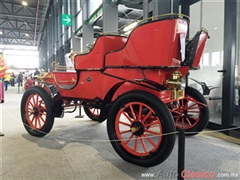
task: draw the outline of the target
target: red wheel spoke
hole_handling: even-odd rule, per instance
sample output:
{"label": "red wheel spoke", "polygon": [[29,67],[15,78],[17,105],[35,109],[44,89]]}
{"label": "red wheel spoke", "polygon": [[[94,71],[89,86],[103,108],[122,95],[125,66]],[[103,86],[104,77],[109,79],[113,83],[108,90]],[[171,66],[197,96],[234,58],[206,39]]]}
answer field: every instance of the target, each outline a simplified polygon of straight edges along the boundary
{"label": "red wheel spoke", "polygon": [[184,127],[185,119],[186,118],[181,118],[182,120],[182,127]]}
{"label": "red wheel spoke", "polygon": [[29,103],[33,108],[34,106],[34,105],[30,100]]}
{"label": "red wheel spoke", "polygon": [[46,112],[46,108],[44,107],[39,107],[39,112]]}
{"label": "red wheel spoke", "polygon": [[198,110],[194,111],[188,110],[188,112],[195,113],[200,113],[200,111],[196,111]]}
{"label": "red wheel spoke", "polygon": [[133,121],[126,112],[123,112],[123,114],[130,122],[131,124]]}
{"label": "red wheel spoke", "polygon": [[182,113],[178,111],[170,110],[170,112],[175,113],[181,115]]}
{"label": "red wheel spoke", "polygon": [[151,143],[154,148],[156,145],[146,134],[143,134],[146,139]]}
{"label": "red wheel spoke", "polygon": [[138,119],[139,120],[141,120],[142,116],[142,104],[139,105]]}
{"label": "red wheel spoke", "polygon": [[160,133],[158,133],[147,129],[144,131],[154,135],[159,136],[160,136]]}
{"label": "red wheel spoke", "polygon": [[191,117],[191,119],[196,120],[194,121],[199,121],[199,118]]}
{"label": "red wheel spoke", "polygon": [[150,110],[147,115],[146,115],[142,121],[142,123],[144,123],[146,119],[150,117],[152,113]]}
{"label": "red wheel spoke", "polygon": [[118,123],[121,124],[125,125],[129,127],[132,125],[121,121]]}
{"label": "red wheel spoke", "polygon": [[39,115],[46,115],[46,112],[44,110],[43,112],[39,112]]}
{"label": "red wheel spoke", "polygon": [[33,110],[33,108],[28,107],[27,110],[28,112]]}
{"label": "red wheel spoke", "polygon": [[155,120],[156,121],[152,120],[154,121],[151,121],[151,123],[147,123],[143,125],[146,127],[149,127],[155,125],[159,125],[159,122]]}
{"label": "red wheel spoke", "polygon": [[92,111],[92,114],[96,116],[100,114],[99,113],[100,110],[96,108],[94,108],[90,111]]}
{"label": "red wheel spoke", "polygon": [[136,116],[134,111],[132,105],[130,105],[131,114],[132,114],[134,121],[136,121]]}
{"label": "red wheel spoke", "polygon": [[36,103],[40,102],[39,101],[39,97],[40,96],[36,95]]}
{"label": "red wheel spoke", "polygon": [[131,132],[130,130],[124,130],[126,131],[121,131],[120,134],[123,134]]}
{"label": "red wheel spoke", "polygon": [[187,117],[186,120],[191,127],[192,125],[189,119]]}
{"label": "red wheel spoke", "polygon": [[37,118],[34,116],[32,124],[33,124],[34,128],[36,128],[37,124]]}
{"label": "red wheel spoke", "polygon": [[180,117],[181,116],[177,116],[177,119],[175,120],[176,122],[176,124],[178,124]]}
{"label": "red wheel spoke", "polygon": [[[196,102],[195,104],[193,104],[187,107],[188,109],[192,109],[193,108],[194,109],[199,106],[197,104]],[[193,107],[196,106],[195,108]]]}
{"label": "red wheel spoke", "polygon": [[131,135],[127,141],[125,142],[126,146],[130,141],[134,135],[135,134],[131,134]]}
{"label": "red wheel spoke", "polygon": [[[39,129],[41,127],[40,118],[41,117],[37,117],[36,119],[39,125]],[[37,129],[37,126],[36,127]]]}
{"label": "red wheel spoke", "polygon": [[147,150],[146,145],[142,136],[140,138],[142,145],[143,148],[145,153],[147,152]]}
{"label": "red wheel spoke", "polygon": [[39,116],[39,120],[40,118],[44,124],[45,122],[45,118],[44,120],[42,116]]}
{"label": "red wheel spoke", "polygon": [[138,136],[136,136],[134,147],[134,151],[137,152],[138,144]]}
{"label": "red wheel spoke", "polygon": [[28,117],[32,119],[30,119],[32,125],[33,125],[34,117],[36,116],[32,116],[32,118],[30,116]]}
{"label": "red wheel spoke", "polygon": [[35,95],[33,95],[32,98],[34,106],[36,105],[35,99]]}

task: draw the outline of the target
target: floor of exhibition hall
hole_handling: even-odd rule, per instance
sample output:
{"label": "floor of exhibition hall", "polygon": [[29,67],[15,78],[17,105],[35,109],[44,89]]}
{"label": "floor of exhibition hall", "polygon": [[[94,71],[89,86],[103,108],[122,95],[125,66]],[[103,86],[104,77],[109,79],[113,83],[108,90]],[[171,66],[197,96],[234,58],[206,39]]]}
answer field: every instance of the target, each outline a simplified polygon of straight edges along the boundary
{"label": "floor of exhibition hall", "polygon": [[[5,180],[14,180],[22,179],[26,180],[43,179],[47,180],[74,179],[83,179],[87,180],[102,179],[108,180],[153,179],[177,179],[178,153],[178,139],[176,139],[175,146],[172,153],[162,164],[148,168],[141,167],[127,162],[121,159],[115,151],[109,142],[106,127],[106,121],[102,123],[97,123],[88,119],[86,115],[82,118],[75,118],[79,112],[77,111],[73,113],[65,114],[64,118],[56,118],[54,125],[49,134],[41,138],[34,137],[28,134],[21,122],[20,109],[20,104],[23,91],[15,87],[10,87],[5,93],[5,102],[0,105],[1,120],[0,131],[4,133],[4,137],[0,137],[0,179]],[[186,137],[185,146],[185,174],[198,173],[215,173],[214,179],[220,179],[235,180],[240,179],[240,139],[227,136],[219,132],[212,132],[207,129],[195,136]],[[186,179],[195,179],[190,177],[186,177]]]}

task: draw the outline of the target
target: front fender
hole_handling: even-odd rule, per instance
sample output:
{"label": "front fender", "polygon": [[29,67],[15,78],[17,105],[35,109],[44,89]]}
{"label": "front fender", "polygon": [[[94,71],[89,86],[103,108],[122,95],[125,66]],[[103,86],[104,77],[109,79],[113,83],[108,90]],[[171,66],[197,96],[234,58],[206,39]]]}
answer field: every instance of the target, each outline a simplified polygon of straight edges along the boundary
{"label": "front fender", "polygon": [[52,109],[53,115],[56,117],[62,117],[64,116],[64,112],[63,101],[61,95],[58,90],[54,85],[47,83],[43,83],[43,87],[50,95],[53,100],[54,103]]}

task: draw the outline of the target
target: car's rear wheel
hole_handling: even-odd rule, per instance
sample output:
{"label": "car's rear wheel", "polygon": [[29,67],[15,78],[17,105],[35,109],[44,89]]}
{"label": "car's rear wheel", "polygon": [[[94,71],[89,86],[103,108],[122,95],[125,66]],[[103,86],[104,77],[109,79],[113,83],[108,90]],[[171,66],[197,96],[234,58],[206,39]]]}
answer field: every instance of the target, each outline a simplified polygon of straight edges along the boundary
{"label": "car's rear wheel", "polygon": [[[172,151],[175,141],[175,128],[172,116],[165,104],[161,100],[155,96],[147,92],[141,91],[131,91],[120,96],[114,103],[112,107],[107,121],[107,125],[108,135],[110,140],[113,147],[120,156],[125,160],[131,163],[146,167],[154,166],[159,164],[166,160]],[[168,135],[163,135],[168,132]]]}

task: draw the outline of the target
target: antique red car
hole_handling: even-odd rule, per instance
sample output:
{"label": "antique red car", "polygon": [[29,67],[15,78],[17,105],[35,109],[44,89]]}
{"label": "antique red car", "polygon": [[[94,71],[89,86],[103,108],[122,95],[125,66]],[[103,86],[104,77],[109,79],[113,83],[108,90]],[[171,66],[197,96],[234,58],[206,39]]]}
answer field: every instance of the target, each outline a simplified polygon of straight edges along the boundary
{"label": "antique red car", "polygon": [[[107,130],[109,138],[113,147],[116,151],[124,160],[138,165],[147,167],[154,166],[166,160],[172,151],[175,143],[176,128],[184,128],[189,133],[196,134],[201,131],[207,125],[209,118],[209,113],[206,100],[200,92],[190,87],[182,87],[182,79],[185,78],[190,69],[197,69],[206,42],[208,38],[208,33],[205,29],[201,29],[192,39],[187,39],[188,33],[188,18],[183,15],[171,14],[151,18],[141,21],[128,36],[113,34],[103,34],[98,37],[92,48],[89,52],[77,54],[74,59],[74,65],[76,72],[69,72],[55,71],[43,74],[41,86],[33,86],[27,89],[23,95],[21,103],[21,115],[24,126],[30,135],[41,137],[49,133],[52,128],[55,117],[64,117],[64,108],[70,105],[82,105],[84,109],[94,116],[94,120],[101,122],[107,119]],[[100,114],[94,115],[94,111],[90,112],[91,108],[99,110]]]}

